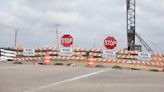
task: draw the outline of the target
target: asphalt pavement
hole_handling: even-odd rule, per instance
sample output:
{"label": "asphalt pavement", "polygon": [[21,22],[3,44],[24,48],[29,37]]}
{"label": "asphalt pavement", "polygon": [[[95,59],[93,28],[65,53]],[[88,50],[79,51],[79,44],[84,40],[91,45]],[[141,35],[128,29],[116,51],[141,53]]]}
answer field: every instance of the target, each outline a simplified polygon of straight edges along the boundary
{"label": "asphalt pavement", "polygon": [[46,65],[30,65],[22,64],[24,65],[5,64],[1,64],[0,67],[0,92],[163,92],[164,90],[164,73],[162,72],[161,72],[140,71],[136,70],[118,69],[106,68],[90,68],[82,66],[71,67],[69,66]]}

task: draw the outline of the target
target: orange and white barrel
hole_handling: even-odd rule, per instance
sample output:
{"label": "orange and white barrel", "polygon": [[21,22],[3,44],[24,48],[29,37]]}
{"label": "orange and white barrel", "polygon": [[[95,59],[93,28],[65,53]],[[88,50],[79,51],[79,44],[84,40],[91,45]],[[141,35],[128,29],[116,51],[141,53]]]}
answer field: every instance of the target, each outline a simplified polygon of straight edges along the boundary
{"label": "orange and white barrel", "polygon": [[87,67],[93,67],[94,65],[94,60],[92,55],[91,54],[88,58],[88,62]]}
{"label": "orange and white barrel", "polygon": [[44,65],[46,65],[50,64],[50,60],[49,53],[46,53],[44,59]]}

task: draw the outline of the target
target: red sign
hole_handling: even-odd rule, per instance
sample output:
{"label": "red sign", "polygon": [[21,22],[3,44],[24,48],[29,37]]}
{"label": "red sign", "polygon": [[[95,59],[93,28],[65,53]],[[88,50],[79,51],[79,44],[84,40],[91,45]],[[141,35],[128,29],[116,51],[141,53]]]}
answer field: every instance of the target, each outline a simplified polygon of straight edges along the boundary
{"label": "red sign", "polygon": [[73,37],[71,35],[67,34],[66,34],[62,36],[61,39],[61,44],[65,47],[70,47],[73,43]]}
{"label": "red sign", "polygon": [[110,36],[108,36],[104,41],[104,46],[108,49],[112,49],[116,47],[117,43],[116,39],[114,37]]}

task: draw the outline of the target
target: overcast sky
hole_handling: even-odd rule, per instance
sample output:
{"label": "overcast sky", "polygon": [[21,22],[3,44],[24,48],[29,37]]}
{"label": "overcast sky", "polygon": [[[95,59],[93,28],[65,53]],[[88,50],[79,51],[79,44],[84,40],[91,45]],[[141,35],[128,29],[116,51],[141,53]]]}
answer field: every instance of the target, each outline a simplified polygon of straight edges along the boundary
{"label": "overcast sky", "polygon": [[[87,47],[87,48],[94,47],[94,43],[97,48],[105,48],[103,45],[103,40],[108,36],[113,36],[117,39],[118,43],[116,49],[127,48],[127,42],[126,19],[126,0],[0,0],[0,47],[14,47],[14,30],[18,28],[18,39],[17,43],[22,45],[26,47],[42,47],[46,45],[52,45],[56,46],[56,38],[55,25],[60,24],[59,29],[58,27],[59,33],[59,37],[67,33],[72,35],[74,39],[74,46]],[[164,47],[164,5],[164,0],[136,0],[136,32],[138,32],[153,49],[157,51],[160,50],[153,45],[152,42],[159,46],[160,48]]]}

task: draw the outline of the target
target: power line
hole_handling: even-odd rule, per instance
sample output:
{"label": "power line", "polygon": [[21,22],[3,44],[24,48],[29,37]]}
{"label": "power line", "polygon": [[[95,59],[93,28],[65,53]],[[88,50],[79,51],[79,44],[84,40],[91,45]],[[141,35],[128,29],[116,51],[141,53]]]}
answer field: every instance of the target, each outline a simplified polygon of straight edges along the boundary
{"label": "power line", "polygon": [[37,29],[24,27],[21,27],[13,25],[1,24],[0,25],[1,26],[9,28],[18,29],[23,29],[18,31],[24,31],[24,29],[32,32],[41,32],[44,31],[42,32],[47,31],[53,31],[49,29],[43,29],[45,30],[41,29]]}
{"label": "power line", "polygon": [[[49,32],[47,31],[52,32],[54,32],[52,30],[44,29],[38,29],[23,27],[21,27],[13,25],[0,24],[0,27],[3,27],[8,28],[4,31],[10,31],[14,32],[14,45],[16,48],[17,44],[17,39],[18,41],[17,37],[18,35],[18,31],[21,32],[19,31],[26,32],[41,32],[39,33],[44,32]],[[2,31],[2,30],[1,29],[1,31]]]}

